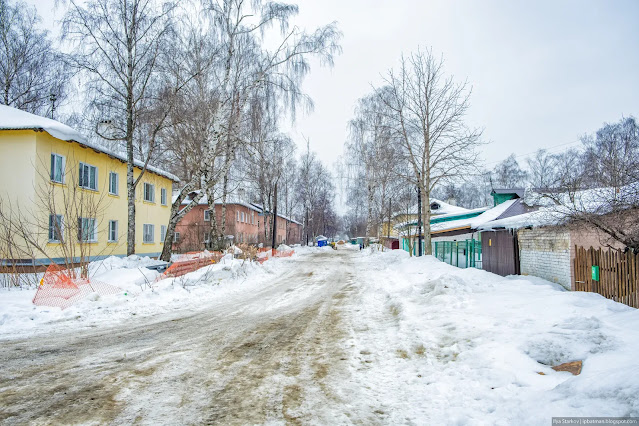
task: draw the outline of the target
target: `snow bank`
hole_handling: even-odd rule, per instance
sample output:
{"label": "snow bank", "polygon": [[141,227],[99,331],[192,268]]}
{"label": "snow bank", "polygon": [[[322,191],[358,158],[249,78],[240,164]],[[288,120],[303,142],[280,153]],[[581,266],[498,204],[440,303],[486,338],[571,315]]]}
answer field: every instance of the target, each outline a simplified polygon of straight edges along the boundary
{"label": "snow bank", "polygon": [[[455,268],[432,257],[411,258],[403,251],[383,252],[368,250],[360,258],[362,275],[357,280],[365,284],[353,316],[353,337],[347,346],[352,352],[351,372],[355,387],[364,391],[367,402],[373,401],[383,424],[549,424],[551,416],[639,416],[639,364],[635,361],[639,348],[639,311],[591,293],[561,291],[553,284],[537,278],[514,276],[505,278],[480,270]],[[578,376],[552,370],[551,366],[578,359],[583,361],[583,372]]]}
{"label": "snow bank", "polygon": [[180,309],[198,309],[206,307],[213,300],[258,289],[275,274],[288,267],[282,259],[273,259],[263,266],[256,263],[234,259],[230,253],[219,262],[177,278],[170,278],[155,282],[160,273],[144,267],[158,262],[147,257],[130,256],[126,258],[111,257],[89,265],[90,275],[93,280],[119,287],[122,291],[118,294],[107,296],[92,295],[66,309],[38,306],[31,304],[36,290],[22,290],[0,291],[0,339],[15,337],[27,337],[34,334],[77,328],[113,325],[128,319],[165,313]]}

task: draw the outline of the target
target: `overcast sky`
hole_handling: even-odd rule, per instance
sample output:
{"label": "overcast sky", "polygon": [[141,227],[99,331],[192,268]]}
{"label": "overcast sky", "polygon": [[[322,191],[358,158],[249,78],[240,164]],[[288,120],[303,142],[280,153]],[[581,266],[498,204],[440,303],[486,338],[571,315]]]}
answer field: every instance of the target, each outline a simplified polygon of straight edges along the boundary
{"label": "overcast sky", "polygon": [[[402,52],[409,53],[419,46],[427,47],[444,56],[447,73],[459,80],[467,80],[473,88],[468,123],[484,129],[484,139],[488,142],[483,155],[487,166],[492,167],[511,153],[522,156],[541,148],[561,150],[577,142],[580,135],[594,131],[607,121],[616,121],[623,115],[639,115],[639,0],[596,1],[523,1],[502,0],[498,1],[348,0],[302,0],[300,4],[299,26],[313,28],[336,20],[344,36],[342,42],[343,50],[332,69],[315,68],[304,84],[315,103],[315,111],[310,115],[299,117],[290,132],[302,150],[302,135],[309,138],[311,147],[326,164],[332,164],[341,153],[356,100],[370,91],[371,85],[379,84],[381,74],[396,66]],[[54,20],[62,17],[62,10],[52,11],[54,0],[27,0],[36,7],[48,27],[55,28]]]}

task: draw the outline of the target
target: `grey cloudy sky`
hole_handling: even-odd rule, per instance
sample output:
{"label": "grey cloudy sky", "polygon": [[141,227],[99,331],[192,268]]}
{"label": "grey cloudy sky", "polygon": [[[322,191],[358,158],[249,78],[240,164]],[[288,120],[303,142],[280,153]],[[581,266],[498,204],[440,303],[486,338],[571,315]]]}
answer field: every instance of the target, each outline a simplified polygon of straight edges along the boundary
{"label": "grey cloudy sky", "polygon": [[[434,52],[443,54],[447,72],[460,80],[466,79],[473,86],[472,105],[468,118],[469,124],[484,128],[484,139],[491,143],[484,148],[484,159],[489,167],[511,154],[524,155],[542,147],[560,150],[576,142],[581,134],[594,131],[606,121],[616,121],[623,115],[639,116],[639,0],[598,1],[576,0],[545,1],[471,0],[439,1],[397,0],[301,0],[297,25],[304,27],[314,27],[336,20],[344,34],[342,42],[343,50],[332,69],[315,68],[304,84],[315,103],[315,112],[299,117],[290,132],[299,145],[303,146],[302,134],[310,139],[310,144],[324,162],[332,164],[341,153],[355,101],[380,82],[380,74],[397,65],[402,52],[409,53],[419,46],[432,47]],[[29,0],[39,11],[48,26],[61,17],[61,11],[51,12],[54,0]]]}

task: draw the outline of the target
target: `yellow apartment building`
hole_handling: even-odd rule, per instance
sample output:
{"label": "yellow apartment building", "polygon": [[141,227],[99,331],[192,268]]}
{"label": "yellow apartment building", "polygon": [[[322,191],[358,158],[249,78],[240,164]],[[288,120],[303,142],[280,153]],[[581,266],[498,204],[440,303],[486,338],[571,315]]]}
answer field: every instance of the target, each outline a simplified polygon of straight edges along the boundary
{"label": "yellow apartment building", "polygon": [[[0,105],[0,230],[0,263],[30,265],[98,260],[113,255],[126,256],[127,219],[126,158],[90,142],[77,131],[59,122],[9,107]],[[162,250],[164,237],[170,214],[172,183],[179,181],[173,174],[149,166],[136,188],[136,255],[158,256]],[[136,163],[135,178],[140,175],[142,163]]]}

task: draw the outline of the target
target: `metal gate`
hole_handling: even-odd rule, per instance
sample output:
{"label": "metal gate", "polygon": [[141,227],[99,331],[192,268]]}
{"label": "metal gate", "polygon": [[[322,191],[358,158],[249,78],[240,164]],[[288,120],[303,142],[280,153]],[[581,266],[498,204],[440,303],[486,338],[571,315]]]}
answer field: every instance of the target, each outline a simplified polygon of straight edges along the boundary
{"label": "metal gate", "polygon": [[482,232],[482,237],[483,269],[503,276],[510,275],[520,275],[520,270],[519,251],[516,231],[506,230],[501,230],[497,231],[486,231]]}

